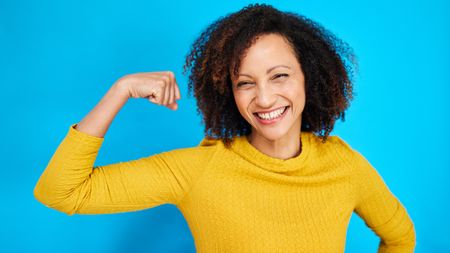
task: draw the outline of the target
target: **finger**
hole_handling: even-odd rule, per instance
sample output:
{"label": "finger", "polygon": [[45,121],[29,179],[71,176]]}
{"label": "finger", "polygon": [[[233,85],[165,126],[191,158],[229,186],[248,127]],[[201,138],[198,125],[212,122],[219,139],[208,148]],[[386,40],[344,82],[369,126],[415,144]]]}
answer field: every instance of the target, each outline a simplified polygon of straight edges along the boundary
{"label": "finger", "polygon": [[174,92],[173,85],[171,85],[169,89],[170,94],[169,98],[168,105],[172,104],[174,101]]}
{"label": "finger", "polygon": [[165,94],[165,82],[163,76],[160,74],[156,74],[154,82],[155,82],[153,90],[154,90],[155,98],[154,100],[156,105],[163,105],[164,98]]}
{"label": "finger", "polygon": [[166,75],[163,79],[165,83],[164,88],[163,86],[164,94],[164,95],[162,103],[164,106],[168,105],[169,101],[170,91],[170,82],[167,76]]}
{"label": "finger", "polygon": [[151,95],[148,96],[149,101],[155,104],[159,104],[161,103],[162,91],[161,87],[158,87],[153,90],[152,89]]}
{"label": "finger", "polygon": [[170,104],[169,103],[168,107],[173,110],[177,110],[178,106],[179,105],[175,102],[174,102]]}
{"label": "finger", "polygon": [[173,75],[170,71],[169,75],[170,81],[170,85],[169,90],[170,92],[168,104],[172,104],[174,101],[174,82]]}
{"label": "finger", "polygon": [[174,75],[175,90],[175,95],[176,99],[180,99],[181,97],[180,91],[176,80],[176,78]]}

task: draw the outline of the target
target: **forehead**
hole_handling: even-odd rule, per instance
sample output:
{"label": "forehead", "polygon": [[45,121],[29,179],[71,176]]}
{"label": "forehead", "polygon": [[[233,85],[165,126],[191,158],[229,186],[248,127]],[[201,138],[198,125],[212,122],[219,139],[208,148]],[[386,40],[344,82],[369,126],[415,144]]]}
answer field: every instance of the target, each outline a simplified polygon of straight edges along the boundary
{"label": "forehead", "polygon": [[251,69],[259,67],[271,67],[272,65],[285,64],[293,64],[296,59],[294,51],[288,40],[281,35],[277,34],[266,34],[258,37],[255,41],[246,51],[241,60],[240,67],[240,71],[244,71],[247,69]]}

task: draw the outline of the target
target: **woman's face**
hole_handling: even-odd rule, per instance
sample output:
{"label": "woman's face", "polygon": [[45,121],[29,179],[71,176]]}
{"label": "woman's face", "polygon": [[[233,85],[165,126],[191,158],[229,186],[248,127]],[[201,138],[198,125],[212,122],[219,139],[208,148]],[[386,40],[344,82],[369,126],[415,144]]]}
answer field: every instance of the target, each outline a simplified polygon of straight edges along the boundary
{"label": "woman's face", "polygon": [[301,125],[301,115],[305,105],[305,91],[304,76],[299,63],[291,46],[287,43],[283,37],[277,34],[267,34],[259,37],[255,42],[248,50],[246,54],[242,59],[238,76],[232,77],[233,81],[233,92],[236,104],[240,113],[252,127],[252,135],[265,138],[266,140],[273,141],[278,140],[284,137],[291,137],[299,134]]}

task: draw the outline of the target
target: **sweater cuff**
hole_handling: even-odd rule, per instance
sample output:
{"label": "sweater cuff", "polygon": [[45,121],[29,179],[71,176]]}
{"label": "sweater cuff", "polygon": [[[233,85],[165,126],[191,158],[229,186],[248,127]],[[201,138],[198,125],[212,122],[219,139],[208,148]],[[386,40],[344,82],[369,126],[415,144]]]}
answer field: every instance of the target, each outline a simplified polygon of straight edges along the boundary
{"label": "sweater cuff", "polygon": [[68,138],[71,142],[82,143],[85,145],[88,145],[92,147],[100,148],[104,140],[104,137],[99,137],[87,134],[76,129],[74,128],[76,127],[78,123],[77,123],[70,125],[67,135],[67,140]]}

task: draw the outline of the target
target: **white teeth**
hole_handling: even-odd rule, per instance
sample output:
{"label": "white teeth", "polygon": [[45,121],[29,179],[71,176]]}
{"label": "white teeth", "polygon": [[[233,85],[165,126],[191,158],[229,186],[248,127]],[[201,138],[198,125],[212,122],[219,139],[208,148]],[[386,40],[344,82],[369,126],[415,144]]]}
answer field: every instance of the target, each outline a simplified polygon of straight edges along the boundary
{"label": "white teeth", "polygon": [[269,113],[257,113],[258,116],[263,119],[270,120],[279,117],[284,111],[287,107],[284,107],[277,110],[273,111]]}

